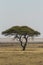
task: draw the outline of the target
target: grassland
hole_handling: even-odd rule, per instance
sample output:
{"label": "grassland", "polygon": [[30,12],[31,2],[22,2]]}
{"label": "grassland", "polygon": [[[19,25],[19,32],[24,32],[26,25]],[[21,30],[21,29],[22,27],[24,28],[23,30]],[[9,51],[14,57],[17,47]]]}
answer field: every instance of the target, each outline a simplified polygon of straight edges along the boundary
{"label": "grassland", "polygon": [[20,44],[0,44],[0,65],[43,65],[43,43],[38,44],[40,43],[36,44],[28,44],[25,51],[22,51],[22,46],[21,48]]}

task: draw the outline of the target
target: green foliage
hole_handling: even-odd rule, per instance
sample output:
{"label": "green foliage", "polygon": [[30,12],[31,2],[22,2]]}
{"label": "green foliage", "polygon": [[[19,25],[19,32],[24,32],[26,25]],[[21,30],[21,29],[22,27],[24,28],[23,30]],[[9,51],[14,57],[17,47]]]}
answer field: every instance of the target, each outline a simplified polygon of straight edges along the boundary
{"label": "green foliage", "polygon": [[25,35],[33,36],[36,35],[36,36],[41,34],[39,32],[34,30],[31,28],[27,26],[14,26],[10,28],[9,29],[2,32],[2,34],[7,35],[13,35],[11,34],[15,35],[13,34]]}

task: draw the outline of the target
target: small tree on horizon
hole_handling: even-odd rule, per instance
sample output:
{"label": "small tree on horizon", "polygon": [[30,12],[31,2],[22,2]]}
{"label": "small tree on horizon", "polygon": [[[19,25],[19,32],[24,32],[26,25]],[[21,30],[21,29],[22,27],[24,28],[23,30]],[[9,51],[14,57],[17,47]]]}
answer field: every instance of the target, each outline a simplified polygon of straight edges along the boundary
{"label": "small tree on horizon", "polygon": [[[40,35],[40,33],[39,32],[34,30],[31,28],[27,26],[14,26],[2,32],[3,35],[7,36],[11,35],[12,36],[13,35],[15,39],[18,38],[20,42],[23,49],[24,50],[25,50],[27,43],[29,37],[32,37]],[[23,45],[23,40],[22,42],[23,37],[25,39],[25,43]]]}

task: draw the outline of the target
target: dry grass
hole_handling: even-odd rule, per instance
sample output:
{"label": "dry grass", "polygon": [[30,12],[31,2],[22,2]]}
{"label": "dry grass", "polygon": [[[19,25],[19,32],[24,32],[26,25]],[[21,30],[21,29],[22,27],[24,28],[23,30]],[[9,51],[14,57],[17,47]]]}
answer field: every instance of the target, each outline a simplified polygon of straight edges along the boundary
{"label": "dry grass", "polygon": [[[0,46],[0,65],[43,65],[43,48],[41,48],[41,46],[43,46],[43,44],[29,44],[29,48],[28,48],[28,45],[25,51],[22,51],[22,48],[18,46],[4,46],[2,47],[2,46]],[[39,47],[40,47],[40,48]]]}

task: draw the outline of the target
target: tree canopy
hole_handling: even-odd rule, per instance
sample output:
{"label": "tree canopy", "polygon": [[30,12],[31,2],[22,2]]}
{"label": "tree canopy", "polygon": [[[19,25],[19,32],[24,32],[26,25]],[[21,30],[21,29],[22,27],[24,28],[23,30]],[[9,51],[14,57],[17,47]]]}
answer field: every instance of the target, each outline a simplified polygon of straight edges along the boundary
{"label": "tree canopy", "polygon": [[28,36],[40,35],[40,33],[39,32],[34,30],[31,28],[27,26],[14,26],[10,28],[9,29],[2,32],[2,34],[7,35],[5,36],[10,35],[18,34],[21,35],[30,35]]}

